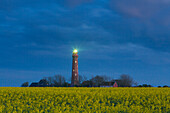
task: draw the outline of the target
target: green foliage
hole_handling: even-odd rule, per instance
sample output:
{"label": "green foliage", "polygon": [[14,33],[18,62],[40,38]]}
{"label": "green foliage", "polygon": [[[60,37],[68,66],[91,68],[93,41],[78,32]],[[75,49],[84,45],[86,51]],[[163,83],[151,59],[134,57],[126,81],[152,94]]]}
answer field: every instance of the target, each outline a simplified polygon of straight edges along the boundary
{"label": "green foliage", "polygon": [[52,88],[48,87],[46,88],[0,88],[0,112],[8,113],[12,112],[17,113],[27,112],[32,113],[47,113],[45,112],[54,113],[59,113],[63,112],[68,113],[68,112],[75,113],[91,112],[92,113],[118,113],[116,112],[125,113],[147,113],[151,112],[170,113],[170,88]]}

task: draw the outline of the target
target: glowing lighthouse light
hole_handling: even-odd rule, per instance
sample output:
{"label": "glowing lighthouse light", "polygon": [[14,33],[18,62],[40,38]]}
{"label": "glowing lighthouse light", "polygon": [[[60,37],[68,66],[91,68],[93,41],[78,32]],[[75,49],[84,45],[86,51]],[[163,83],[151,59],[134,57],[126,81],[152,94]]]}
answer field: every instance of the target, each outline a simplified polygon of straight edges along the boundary
{"label": "glowing lighthouse light", "polygon": [[73,53],[78,53],[78,51],[79,50],[75,49],[74,48]]}

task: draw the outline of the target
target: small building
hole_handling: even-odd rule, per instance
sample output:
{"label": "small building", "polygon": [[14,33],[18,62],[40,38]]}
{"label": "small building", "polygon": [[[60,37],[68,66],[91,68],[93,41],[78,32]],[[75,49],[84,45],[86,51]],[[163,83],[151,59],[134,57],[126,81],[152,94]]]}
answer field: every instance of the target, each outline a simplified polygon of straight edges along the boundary
{"label": "small building", "polygon": [[102,85],[99,87],[118,87],[117,81],[116,83],[115,81],[113,85]]}
{"label": "small building", "polygon": [[113,85],[113,87],[118,87],[118,85],[116,81]]}

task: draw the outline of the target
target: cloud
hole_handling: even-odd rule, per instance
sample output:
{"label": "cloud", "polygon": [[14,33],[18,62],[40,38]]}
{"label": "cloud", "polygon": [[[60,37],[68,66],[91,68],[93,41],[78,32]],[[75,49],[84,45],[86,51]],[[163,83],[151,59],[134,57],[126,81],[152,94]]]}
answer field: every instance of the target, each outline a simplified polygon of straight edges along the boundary
{"label": "cloud", "polygon": [[82,4],[92,2],[94,0],[64,0],[66,5],[70,7],[74,7]]}
{"label": "cloud", "polygon": [[138,21],[139,21],[146,25],[149,29],[153,29],[158,27],[165,30],[168,29],[170,29],[170,17],[169,13],[170,7],[170,0],[129,0],[131,1],[123,0],[115,1],[117,0],[111,0],[110,4],[111,8],[123,16],[124,18],[129,19],[129,18],[135,20],[133,19],[138,19]]}
{"label": "cloud", "polygon": [[44,6],[48,7],[47,4],[59,4],[64,6],[68,8],[75,8],[75,7],[80,5],[83,4],[90,3],[94,0],[47,0],[49,1],[45,0],[1,0],[0,3],[0,11],[3,10],[9,11],[10,12],[16,9],[19,9],[25,7],[35,7]]}
{"label": "cloud", "polygon": [[169,65],[170,63],[170,58],[169,60],[170,54],[170,53],[166,52],[155,51],[155,50],[148,48],[138,45],[132,44],[128,44],[128,46],[126,48],[127,52],[131,52],[134,53],[132,59],[137,59],[142,61],[146,63],[148,63],[154,65],[163,65],[161,64],[166,65],[164,64]]}
{"label": "cloud", "polygon": [[129,16],[140,18],[149,18],[160,13],[161,11],[162,13],[162,10],[169,8],[170,2],[170,0],[141,0],[143,1],[132,0],[128,1],[124,0],[114,1],[116,0],[111,0],[111,4],[110,4],[113,9],[118,9],[118,11],[125,14]]}
{"label": "cloud", "polygon": [[[125,61],[129,60],[133,62],[134,61],[140,61],[147,64],[156,65],[169,65],[170,63],[170,53],[166,52],[155,51],[155,50],[149,48],[143,47],[145,46],[138,45],[131,43],[123,44],[115,43],[109,44],[111,45],[105,44],[102,45],[95,42],[91,42],[93,43],[88,43],[89,47],[89,48],[82,53],[82,56],[88,59],[92,59],[92,58],[96,60],[99,59],[105,59],[113,61],[116,60]],[[86,54],[87,50],[90,56],[87,56]]]}
{"label": "cloud", "polygon": [[[168,8],[163,6],[170,3],[168,1],[164,1],[161,3],[157,0],[154,3],[152,0],[148,1],[139,1],[139,3],[134,0],[130,1],[112,1],[112,10],[107,6],[100,1],[93,3],[92,0],[77,0],[69,1],[71,0],[57,1],[43,1],[39,2],[38,0],[34,2],[15,0],[17,1],[12,1],[17,8],[15,8],[9,13],[2,11],[1,16],[2,21],[0,22],[0,26],[3,27],[1,35],[4,37],[20,37],[18,38],[24,40],[24,45],[29,45],[33,43],[38,46],[29,46],[24,48],[36,49],[30,53],[35,55],[36,53],[40,55],[46,54],[47,55],[57,55],[54,51],[58,51],[60,46],[64,45],[63,50],[74,46],[75,45],[79,47],[85,49],[90,44],[92,48],[95,44],[104,48],[96,52],[98,55],[107,50],[105,45],[111,46],[110,51],[115,43],[120,48],[119,44],[126,45],[130,43],[140,46],[148,48],[154,50],[164,52],[169,52],[170,50],[169,42],[170,44],[169,31],[166,26],[164,27],[161,22],[160,26],[156,19],[152,21],[146,19],[157,17],[157,8],[162,11],[165,7],[166,10]],[[80,7],[73,9],[69,9],[63,6],[75,7],[82,4],[86,4],[87,3],[91,3],[92,7],[84,5]],[[165,19],[167,13],[166,11],[162,18]],[[112,56],[106,56],[106,58],[112,58]],[[93,47],[98,50],[100,47]],[[6,4],[12,4],[6,1]],[[160,3],[161,7],[158,7]],[[99,57],[103,59],[103,56]],[[168,22],[167,18],[166,25]],[[151,10],[148,9],[151,8]]]}

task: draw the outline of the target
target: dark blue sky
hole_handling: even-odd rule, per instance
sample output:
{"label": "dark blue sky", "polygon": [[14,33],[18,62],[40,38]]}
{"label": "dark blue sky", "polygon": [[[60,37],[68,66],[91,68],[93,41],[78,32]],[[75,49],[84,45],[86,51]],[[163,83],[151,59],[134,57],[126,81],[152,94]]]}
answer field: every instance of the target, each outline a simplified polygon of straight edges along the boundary
{"label": "dark blue sky", "polygon": [[26,81],[32,82],[37,81],[46,76],[52,76],[56,74],[62,74],[69,80],[71,76],[71,57],[73,48],[79,48],[79,72],[81,75],[85,75],[89,78],[93,75],[107,75],[116,79],[122,74],[129,74],[140,84],[147,83],[155,86],[160,85],[170,85],[170,6],[170,0],[89,0],[0,0],[0,86],[19,86]]}

